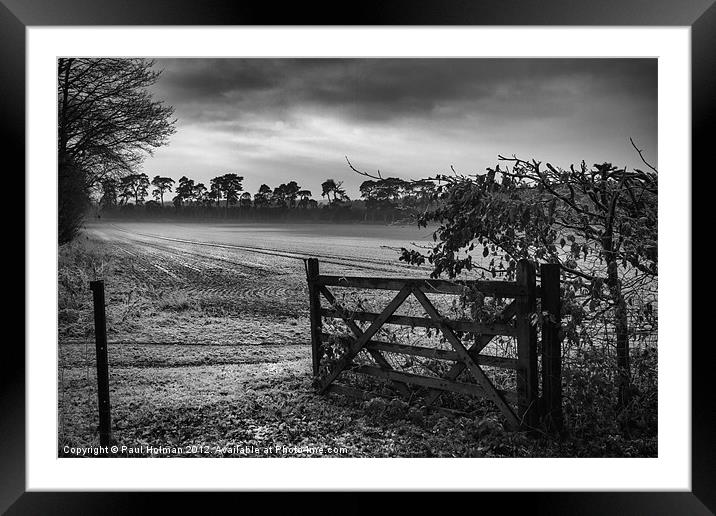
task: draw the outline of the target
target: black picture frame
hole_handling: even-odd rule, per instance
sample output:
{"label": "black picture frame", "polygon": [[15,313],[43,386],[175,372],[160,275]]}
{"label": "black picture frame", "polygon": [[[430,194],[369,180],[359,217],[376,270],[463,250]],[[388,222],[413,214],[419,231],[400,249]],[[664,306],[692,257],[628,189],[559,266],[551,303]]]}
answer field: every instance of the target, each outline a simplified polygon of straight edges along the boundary
{"label": "black picture frame", "polygon": [[[553,0],[540,2],[505,0],[470,1],[360,1],[342,9],[340,3],[291,3],[279,8],[266,2],[163,0],[0,0],[0,32],[3,78],[0,82],[3,141],[8,152],[20,159],[15,170],[24,169],[25,125],[25,29],[32,26],[97,25],[434,25],[691,26],[692,60],[692,170],[710,170],[708,129],[715,119],[714,96],[716,89],[716,5],[713,0],[629,0],[587,1]],[[532,514],[712,514],[716,509],[716,460],[713,416],[716,412],[710,383],[713,360],[713,343],[708,339],[692,344],[692,492],[589,493],[470,493],[480,507],[487,502],[525,503]],[[148,500],[160,498],[162,503],[180,503],[185,510],[201,500],[188,501],[184,493],[141,494],[113,493],[25,493],[25,350],[7,338],[2,361],[0,412],[0,467],[3,475],[0,485],[0,509],[10,514],[81,514],[141,512]],[[356,502],[343,501],[341,505],[356,510],[372,503],[355,492]],[[684,327],[684,342],[671,344],[688,347],[692,329]],[[411,501],[420,507],[422,496],[413,496]],[[693,206],[707,206],[694,199]],[[692,210],[692,220],[696,221],[697,210]],[[33,272],[25,266],[25,277]]]}

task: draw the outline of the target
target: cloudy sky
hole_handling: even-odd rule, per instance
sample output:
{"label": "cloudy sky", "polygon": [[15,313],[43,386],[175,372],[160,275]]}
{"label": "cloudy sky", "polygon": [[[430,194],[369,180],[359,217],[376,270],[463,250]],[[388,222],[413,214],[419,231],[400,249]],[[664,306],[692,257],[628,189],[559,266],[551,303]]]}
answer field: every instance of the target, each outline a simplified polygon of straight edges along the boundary
{"label": "cloudy sky", "polygon": [[254,194],[263,182],[273,187],[294,179],[320,199],[320,183],[328,177],[343,181],[350,197],[358,197],[358,186],[364,179],[348,169],[345,156],[357,167],[373,173],[378,168],[384,176],[415,178],[449,172],[451,165],[463,173],[480,173],[497,162],[497,154],[533,158],[564,167],[584,160],[589,163],[609,161],[617,165],[638,166],[639,158],[628,143],[632,136],[651,161],[657,164],[657,64],[655,59],[532,59],[157,59],[156,66],[164,70],[154,89],[155,96],[174,106],[179,123],[170,143],[145,161],[144,170],[148,175],[165,175],[178,179],[182,174],[208,185],[210,178],[232,171],[245,177],[244,189]]}

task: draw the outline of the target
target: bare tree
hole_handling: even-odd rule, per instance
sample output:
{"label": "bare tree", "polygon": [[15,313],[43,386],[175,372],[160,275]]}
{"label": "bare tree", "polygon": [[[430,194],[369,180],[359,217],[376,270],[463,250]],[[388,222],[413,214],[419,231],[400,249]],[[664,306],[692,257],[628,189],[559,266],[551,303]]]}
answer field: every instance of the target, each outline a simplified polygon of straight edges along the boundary
{"label": "bare tree", "polygon": [[153,99],[147,89],[158,80],[160,72],[153,70],[153,61],[141,59],[99,58],[59,58],[58,66],[58,163],[60,226],[60,243],[73,239],[82,215],[81,207],[91,187],[106,176],[132,173],[148,152],[167,143],[169,137],[174,131],[173,108]]}

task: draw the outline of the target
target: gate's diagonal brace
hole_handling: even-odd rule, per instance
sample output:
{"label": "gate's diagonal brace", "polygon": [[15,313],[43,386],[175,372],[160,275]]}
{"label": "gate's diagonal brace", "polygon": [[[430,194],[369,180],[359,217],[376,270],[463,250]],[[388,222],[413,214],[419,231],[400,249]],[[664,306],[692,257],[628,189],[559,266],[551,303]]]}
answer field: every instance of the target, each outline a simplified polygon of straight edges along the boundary
{"label": "gate's diagonal brace", "polygon": [[508,425],[514,428],[519,427],[519,421],[516,415],[479,366],[474,361],[460,340],[454,333],[452,329],[446,324],[426,295],[417,287],[413,289],[413,293],[431,318],[440,324],[441,330],[461,360],[468,369],[474,378],[483,388],[486,396],[494,402],[507,419]]}
{"label": "gate's diagonal brace", "polygon": [[[363,335],[363,330],[350,317],[346,310],[341,306],[333,295],[325,286],[321,286],[320,290],[323,295],[331,305],[340,315],[342,319],[358,339]],[[385,366],[390,367],[390,366],[380,352],[372,350],[367,350],[381,367]]]}
{"label": "gate's diagonal brace", "polygon": [[351,346],[346,355],[337,362],[332,372],[327,376],[319,390],[322,394],[328,387],[349,364],[358,353],[370,340],[387,320],[405,300],[410,294],[412,290],[412,285],[405,285],[383,311]]}
{"label": "gate's diagonal brace", "polygon": [[[467,351],[473,357],[482,351],[497,335],[479,335]],[[518,304],[514,301],[507,305],[498,318],[498,322],[507,323],[516,313]],[[461,362],[454,363],[443,377],[448,380],[456,380],[465,368],[465,365]],[[437,390],[433,390],[425,397],[425,402],[428,406],[434,403],[442,395],[444,391]]]}
{"label": "gate's diagonal brace", "polygon": [[[342,319],[354,334],[356,339],[360,339],[364,332],[350,317],[341,305],[337,301],[334,295],[324,286],[320,286],[320,291],[335,310],[340,314]],[[385,358],[380,351],[368,349],[368,352],[380,367],[390,370],[394,369]],[[399,390],[402,395],[407,397],[411,394],[409,389],[405,384],[395,381],[390,382]]]}

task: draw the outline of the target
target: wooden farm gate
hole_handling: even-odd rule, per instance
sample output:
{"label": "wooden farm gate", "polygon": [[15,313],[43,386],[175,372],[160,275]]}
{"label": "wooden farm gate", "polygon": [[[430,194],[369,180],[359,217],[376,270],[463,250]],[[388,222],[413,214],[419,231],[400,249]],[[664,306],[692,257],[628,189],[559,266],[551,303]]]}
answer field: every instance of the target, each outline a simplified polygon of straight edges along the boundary
{"label": "wooden farm gate", "polygon": [[[516,281],[455,281],[408,278],[375,278],[320,275],[318,259],[306,259],[306,268],[309,292],[313,369],[314,376],[318,377],[323,348],[322,317],[343,320],[353,335],[346,352],[320,381],[318,392],[356,393],[356,390],[334,382],[344,370],[389,380],[401,394],[408,394],[407,384],[429,389],[424,404],[432,407],[444,391],[451,391],[491,400],[505,417],[509,428],[534,428],[542,421],[548,428],[560,430],[562,425],[561,394],[560,298],[559,265],[543,264],[540,270],[541,284],[537,286],[535,266],[529,261],[518,262]],[[485,324],[469,320],[453,320],[442,316],[426,294],[462,295],[467,287],[485,296],[512,299],[493,323]],[[372,340],[384,324],[438,329],[453,349],[449,350]],[[382,312],[349,311],[340,304],[328,287],[344,287],[398,291]],[[443,377],[427,376],[395,370],[383,356],[384,352],[425,357],[454,362]],[[482,365],[516,370],[516,392],[498,390],[483,370]],[[514,337],[517,344],[517,359],[480,354],[480,352],[498,335]],[[394,314],[411,294],[418,300],[428,317],[414,317]],[[374,365],[355,365],[353,360],[364,348],[374,361]],[[467,347],[456,332],[468,332],[474,338]],[[466,369],[473,383],[458,381],[458,377]],[[541,318],[542,342],[538,347],[537,322]],[[541,353],[541,397],[539,391],[538,352]],[[371,322],[364,330],[355,321]],[[329,303],[325,308],[321,303],[322,297]]]}

